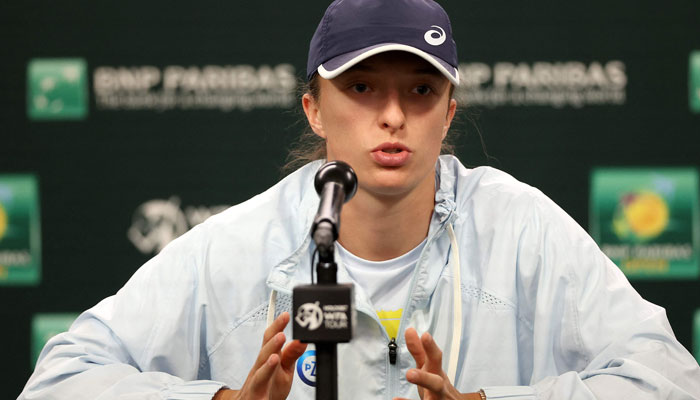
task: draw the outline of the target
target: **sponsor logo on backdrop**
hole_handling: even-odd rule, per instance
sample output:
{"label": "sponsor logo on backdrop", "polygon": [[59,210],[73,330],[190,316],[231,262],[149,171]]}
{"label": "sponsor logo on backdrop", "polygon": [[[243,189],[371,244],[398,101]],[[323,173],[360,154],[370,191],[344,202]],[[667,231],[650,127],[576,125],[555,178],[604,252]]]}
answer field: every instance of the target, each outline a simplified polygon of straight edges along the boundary
{"label": "sponsor logo on backdrop", "polygon": [[94,68],[93,83],[96,105],[99,110],[148,110],[163,111],[175,109],[182,110],[218,110],[227,112],[234,110],[248,111],[259,108],[291,108],[296,102],[296,85],[295,68],[290,64],[283,63],[276,65],[221,65],[189,66],[171,65],[160,67],[147,65],[139,66],[101,66]]}
{"label": "sponsor logo on backdrop", "polygon": [[158,253],[169,243],[209,217],[222,211],[229,207],[228,205],[208,206],[190,206],[182,207],[180,199],[174,196],[166,200],[156,199],[147,201],[139,206],[133,214],[132,223],[127,232],[127,237],[141,253],[149,255]]}
{"label": "sponsor logo on backdrop", "polygon": [[691,52],[689,63],[689,88],[690,96],[689,103],[691,111],[695,113],[700,113],[700,50]]}
{"label": "sponsor logo on backdrop", "polygon": [[455,94],[456,98],[463,104],[474,106],[499,107],[504,106],[544,106],[558,108],[567,107],[578,108],[603,105],[612,106],[624,105],[626,101],[626,88],[628,80],[625,65],[621,60],[587,62],[575,61],[547,62],[543,61],[531,62],[496,62],[492,64],[478,62],[460,63],[459,70],[462,81]]}
{"label": "sponsor logo on backdrop", "polygon": [[0,175],[0,285],[34,285],[39,283],[41,273],[40,268],[40,234],[39,211],[36,178],[31,175]]}
{"label": "sponsor logo on backdrop", "polygon": [[87,67],[85,60],[77,58],[60,58],[56,59],[34,59],[29,62],[27,69],[27,113],[30,119],[37,120],[83,119],[88,113]]}
{"label": "sponsor logo on backdrop", "polygon": [[52,337],[60,333],[67,331],[78,316],[76,313],[47,313],[45,314],[35,314],[32,320],[31,345],[31,364],[35,365],[39,355],[44,346]]}
{"label": "sponsor logo on backdrop", "polygon": [[592,175],[591,202],[591,234],[598,242],[601,248],[623,271],[629,278],[696,278],[699,274],[698,243],[699,239],[698,194],[698,175],[696,169],[684,168],[635,169],[625,168],[617,169],[607,168],[595,170]]}

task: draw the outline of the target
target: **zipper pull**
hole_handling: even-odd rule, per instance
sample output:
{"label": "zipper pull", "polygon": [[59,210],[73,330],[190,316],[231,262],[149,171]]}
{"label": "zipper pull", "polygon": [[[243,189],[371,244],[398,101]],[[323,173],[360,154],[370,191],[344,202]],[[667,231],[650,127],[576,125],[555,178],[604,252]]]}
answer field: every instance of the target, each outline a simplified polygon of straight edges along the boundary
{"label": "zipper pull", "polygon": [[396,362],[397,354],[397,350],[398,346],[397,346],[395,338],[391,338],[391,340],[388,345],[389,351],[389,356],[390,364],[394,365]]}

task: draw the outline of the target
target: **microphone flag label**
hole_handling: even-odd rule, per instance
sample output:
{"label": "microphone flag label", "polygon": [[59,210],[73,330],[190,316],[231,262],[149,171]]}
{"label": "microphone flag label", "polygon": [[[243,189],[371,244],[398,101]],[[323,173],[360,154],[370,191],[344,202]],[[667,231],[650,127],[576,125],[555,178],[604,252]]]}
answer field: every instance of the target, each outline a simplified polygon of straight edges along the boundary
{"label": "microphone flag label", "polygon": [[352,337],[352,326],[354,325],[355,313],[352,300],[353,284],[318,284],[314,285],[299,285],[293,289],[292,309],[294,313],[293,320],[293,338],[305,342],[341,343],[350,341]]}

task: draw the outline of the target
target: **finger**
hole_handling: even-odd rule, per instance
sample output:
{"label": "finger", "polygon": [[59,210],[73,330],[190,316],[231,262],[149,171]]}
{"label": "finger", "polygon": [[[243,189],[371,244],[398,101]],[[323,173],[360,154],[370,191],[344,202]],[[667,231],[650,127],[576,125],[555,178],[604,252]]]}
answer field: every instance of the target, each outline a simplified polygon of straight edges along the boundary
{"label": "finger", "polygon": [[265,331],[263,338],[263,344],[267,343],[273,336],[279,332],[282,332],[285,327],[289,321],[290,317],[288,312],[284,312],[279,315]]}
{"label": "finger", "polygon": [[272,354],[266,360],[261,367],[257,369],[254,375],[249,389],[254,396],[262,396],[266,395],[269,388],[269,383],[279,363],[279,356],[276,354]]}
{"label": "finger", "polygon": [[424,350],[427,357],[426,367],[429,372],[436,373],[442,376],[442,352],[435,342],[432,336],[427,332],[422,335],[421,340],[422,345]]}
{"label": "finger", "polygon": [[417,368],[422,368],[425,362],[426,357],[424,349],[422,344],[415,329],[413,328],[408,328],[405,332],[405,340],[409,351],[415,360]]}
{"label": "finger", "polygon": [[302,343],[298,340],[294,340],[286,345],[283,349],[281,355],[281,360],[280,365],[284,371],[289,372],[293,370],[296,360],[303,354],[307,347],[307,343]]}
{"label": "finger", "polygon": [[445,383],[443,378],[439,375],[422,370],[416,369],[410,369],[406,375],[407,380],[412,383],[432,392],[439,394],[443,392]]}
{"label": "finger", "polygon": [[285,336],[283,332],[279,332],[263,345],[259,353],[255,363],[252,369],[257,369],[273,354],[279,354],[285,341]]}

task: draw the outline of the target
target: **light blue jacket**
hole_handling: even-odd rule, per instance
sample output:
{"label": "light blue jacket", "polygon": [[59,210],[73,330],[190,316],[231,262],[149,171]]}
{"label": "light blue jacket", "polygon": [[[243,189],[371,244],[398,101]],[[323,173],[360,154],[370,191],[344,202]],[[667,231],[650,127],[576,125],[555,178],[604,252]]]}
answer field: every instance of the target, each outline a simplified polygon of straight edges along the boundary
{"label": "light blue jacket", "polygon": [[[436,169],[439,185],[427,242],[418,263],[400,328],[398,362],[389,364],[388,338],[362,288],[356,288],[357,325],[353,342],[339,346],[339,392],[342,399],[390,399],[395,396],[418,398],[416,388],[405,380],[405,372],[415,364],[406,348],[402,332],[409,326],[432,333],[443,351],[446,370],[452,353],[457,352],[455,385],[462,393],[485,388],[488,399],[700,399],[700,367],[675,338],[662,308],[644,301],[584,230],[541,192],[491,168],[465,169],[454,156],[441,156]],[[68,332],[52,339],[45,347],[35,370],[19,399],[209,399],[222,386],[241,387],[259,351],[272,292],[276,291],[275,312],[290,311],[290,294],[295,285],[309,282],[312,248],[308,232],[319,202],[311,183],[319,162],[300,169],[267,191],[204,222],[165,248],[161,253],[143,266],[118,293],[82,314]],[[313,399],[314,391],[296,372],[290,399]],[[452,349],[456,299],[461,302],[461,329],[456,333],[459,350]],[[452,247],[448,228],[453,228],[458,249]],[[350,280],[341,264],[338,279]],[[456,274],[462,276],[458,286],[453,285]]]}

